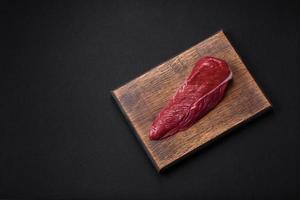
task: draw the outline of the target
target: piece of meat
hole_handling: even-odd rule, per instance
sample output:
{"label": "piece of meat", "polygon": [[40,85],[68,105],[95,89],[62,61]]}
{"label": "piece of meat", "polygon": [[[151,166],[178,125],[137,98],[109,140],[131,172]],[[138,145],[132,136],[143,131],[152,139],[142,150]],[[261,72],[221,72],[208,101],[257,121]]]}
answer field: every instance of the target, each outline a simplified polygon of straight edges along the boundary
{"label": "piece of meat", "polygon": [[230,69],[225,61],[212,57],[207,56],[198,60],[189,76],[178,89],[176,93],[163,109],[157,115],[150,129],[149,138],[152,140],[157,140],[176,134],[177,132],[185,130],[191,126],[206,114],[218,104],[224,95],[225,90],[232,76]]}

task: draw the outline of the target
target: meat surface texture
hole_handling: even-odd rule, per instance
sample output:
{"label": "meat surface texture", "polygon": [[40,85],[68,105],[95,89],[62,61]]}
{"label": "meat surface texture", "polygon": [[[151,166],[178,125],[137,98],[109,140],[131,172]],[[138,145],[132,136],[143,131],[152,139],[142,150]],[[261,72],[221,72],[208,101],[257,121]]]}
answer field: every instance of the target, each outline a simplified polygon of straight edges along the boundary
{"label": "meat surface texture", "polygon": [[206,56],[197,61],[189,76],[178,89],[176,93],[163,109],[158,114],[153,122],[150,130],[149,137],[152,140],[159,140],[175,134],[180,131],[186,130],[216,106],[221,100],[224,95],[228,83],[232,78],[232,72],[225,61],[212,57]]}

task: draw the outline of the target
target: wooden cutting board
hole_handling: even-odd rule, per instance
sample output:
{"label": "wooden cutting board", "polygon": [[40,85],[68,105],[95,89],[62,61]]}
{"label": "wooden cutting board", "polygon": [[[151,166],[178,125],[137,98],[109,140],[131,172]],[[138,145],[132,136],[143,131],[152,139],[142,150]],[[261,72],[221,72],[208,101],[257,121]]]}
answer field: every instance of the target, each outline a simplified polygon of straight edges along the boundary
{"label": "wooden cutting board", "polygon": [[[189,49],[152,69],[144,74],[134,79],[122,86],[112,91],[112,94],[122,111],[134,129],[137,137],[143,146],[157,170],[160,171],[203,146],[205,144],[245,122],[262,112],[272,107],[271,104],[265,96],[228,40],[222,30]],[[229,85],[224,98],[215,108],[191,127],[185,131],[180,132],[175,135],[159,141],[153,141],[149,140],[148,135],[151,124],[157,114],[164,106],[191,71],[196,61],[206,55],[213,56],[225,60],[229,65],[233,73],[233,79]]]}

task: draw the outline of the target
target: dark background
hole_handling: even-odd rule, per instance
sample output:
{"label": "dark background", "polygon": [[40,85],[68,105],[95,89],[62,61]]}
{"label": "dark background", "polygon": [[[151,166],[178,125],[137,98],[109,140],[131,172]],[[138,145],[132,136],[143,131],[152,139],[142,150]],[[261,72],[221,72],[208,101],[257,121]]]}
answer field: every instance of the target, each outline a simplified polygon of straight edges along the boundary
{"label": "dark background", "polygon": [[[293,199],[300,198],[300,156],[300,95],[299,88],[300,64],[299,60],[300,52],[300,8],[299,3],[286,1],[267,3],[260,2],[190,1],[175,2],[171,1],[148,2],[144,1],[93,1],[69,2],[57,1],[17,2],[12,1],[1,4],[1,50],[0,95],[0,198],[36,197],[41,198],[79,198],[136,199],[140,197],[144,199],[180,199],[194,197],[198,199],[224,198],[247,199]],[[156,172],[110,95],[111,90],[197,43],[220,29],[224,30],[253,75],[273,104],[273,110],[238,129],[161,174]]]}

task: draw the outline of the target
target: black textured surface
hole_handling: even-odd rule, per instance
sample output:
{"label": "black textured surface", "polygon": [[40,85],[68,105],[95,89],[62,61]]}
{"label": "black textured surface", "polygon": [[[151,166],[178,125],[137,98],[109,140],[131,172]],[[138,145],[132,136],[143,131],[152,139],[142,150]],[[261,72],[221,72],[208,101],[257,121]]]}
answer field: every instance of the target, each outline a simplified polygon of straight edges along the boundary
{"label": "black textured surface", "polygon": [[[221,197],[232,199],[260,199],[271,198],[285,199],[300,198],[300,156],[300,93],[298,88],[300,72],[300,3],[285,1],[281,3],[244,2],[186,1],[179,2],[163,1],[154,3],[141,1],[88,1],[76,2],[48,1],[26,3],[21,1],[1,4],[1,31],[0,92],[0,198],[34,197],[61,198],[79,198],[136,199],[140,196],[144,199],[180,199],[192,197],[206,199]],[[110,95],[109,91],[139,75],[147,70],[199,42],[220,29],[224,30],[253,75],[273,104],[273,110],[231,133],[161,174],[156,172]]]}

